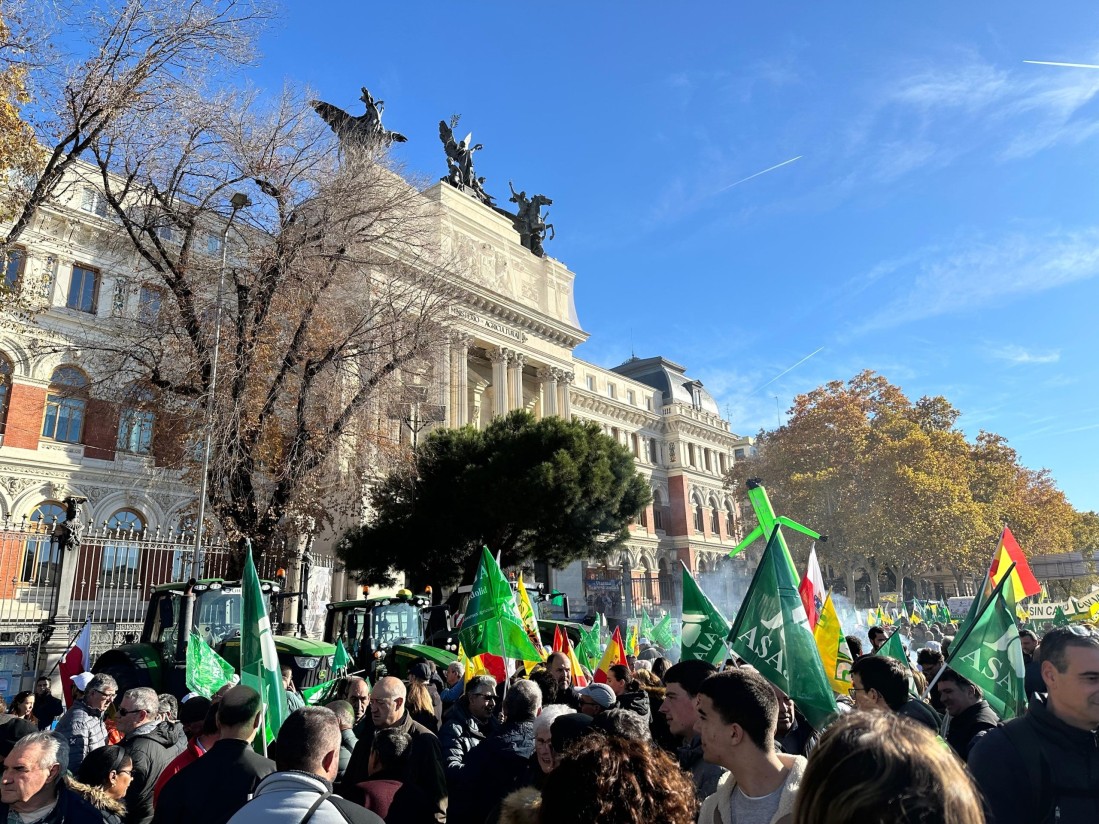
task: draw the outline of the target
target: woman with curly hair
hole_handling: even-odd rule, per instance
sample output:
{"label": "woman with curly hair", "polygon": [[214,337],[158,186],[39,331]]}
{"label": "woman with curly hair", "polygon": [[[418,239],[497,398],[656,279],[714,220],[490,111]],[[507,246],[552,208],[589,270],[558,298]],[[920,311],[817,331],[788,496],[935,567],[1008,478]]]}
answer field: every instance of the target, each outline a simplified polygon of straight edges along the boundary
{"label": "woman with curly hair", "polygon": [[587,735],[567,749],[559,765],[548,775],[542,792],[540,818],[542,822],[585,824],[589,822],[600,824],[694,824],[698,812],[693,783],[666,753],[640,741],[615,736]]}
{"label": "woman with curly hair", "polygon": [[827,730],[809,760],[796,800],[793,824],[983,824],[985,820],[978,791],[953,751],[923,726],[892,712],[855,712],[844,717]]}

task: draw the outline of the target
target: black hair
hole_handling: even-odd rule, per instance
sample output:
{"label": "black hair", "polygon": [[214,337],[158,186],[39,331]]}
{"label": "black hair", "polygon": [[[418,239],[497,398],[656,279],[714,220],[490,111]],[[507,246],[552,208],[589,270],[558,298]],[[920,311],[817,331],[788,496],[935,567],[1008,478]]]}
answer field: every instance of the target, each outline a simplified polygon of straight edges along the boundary
{"label": "black hair", "polygon": [[845,636],[845,640],[851,653],[853,661],[857,659],[863,655],[863,647],[861,639],[856,636],[850,635]]}
{"label": "black hair", "polygon": [[371,751],[377,758],[382,768],[388,771],[398,771],[402,770],[407,760],[408,751],[411,745],[411,737],[406,733],[394,728],[380,729],[375,733],[372,744]]}
{"label": "black hair", "polygon": [[677,683],[691,696],[697,695],[700,687],[705,679],[717,672],[717,668],[708,662],[697,660],[680,661],[668,669],[663,678],[665,684]]}
{"label": "black hair", "polygon": [[599,730],[609,736],[617,736],[647,742],[651,740],[647,718],[631,710],[612,707],[601,712],[594,718],[590,728]]}
{"label": "black hair", "polygon": [[908,699],[908,672],[903,664],[891,658],[880,655],[867,655],[852,663],[851,675],[859,675],[864,690],[874,689],[879,693],[891,709],[896,710],[905,704]]}
{"label": "black hair", "polygon": [[104,787],[108,784],[109,776],[112,771],[116,772],[124,768],[124,764],[128,761],[132,763],[132,759],[128,751],[121,746],[111,745],[93,750],[86,755],[79,768],[76,777],[80,782],[93,787]]}
{"label": "black hair", "polygon": [[325,707],[307,706],[291,713],[283,723],[278,733],[276,753],[276,765],[279,771],[289,771],[293,770],[316,774],[320,771],[321,760],[328,751],[340,748],[341,734],[338,720],[335,714]]}
{"label": "black hair", "polygon": [[868,637],[872,640],[875,636],[880,635],[888,635],[883,627],[878,625],[874,625],[869,628],[867,633]]}
{"label": "black hair", "polygon": [[773,749],[775,732],[777,727],[778,702],[770,683],[757,672],[745,669],[737,669],[714,674],[702,682],[697,694],[709,698],[715,710],[726,724],[738,724],[758,748],[767,751]]}
{"label": "black hair", "polygon": [[253,721],[260,712],[262,705],[261,697],[257,691],[247,686],[239,685],[226,693],[222,698],[217,710],[217,720],[221,727],[234,728],[239,727]]}
{"label": "black hair", "polygon": [[938,678],[938,684],[945,682],[951,682],[956,684],[963,689],[968,687],[973,689],[977,698],[980,699],[983,694],[980,687],[975,684],[971,681],[950,668],[946,668]]}
{"label": "black hair", "polygon": [[1050,661],[1060,674],[1067,670],[1066,649],[1070,646],[1089,648],[1099,648],[1099,632],[1086,625],[1076,625],[1055,628],[1044,635],[1038,648],[1038,662]]}

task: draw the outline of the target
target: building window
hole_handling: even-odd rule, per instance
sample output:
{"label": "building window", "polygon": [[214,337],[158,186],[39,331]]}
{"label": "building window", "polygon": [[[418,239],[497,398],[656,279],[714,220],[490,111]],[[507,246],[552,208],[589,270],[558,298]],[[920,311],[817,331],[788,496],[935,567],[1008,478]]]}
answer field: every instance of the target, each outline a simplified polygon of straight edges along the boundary
{"label": "building window", "polygon": [[221,236],[211,233],[206,236],[206,252],[211,255],[218,255],[221,251],[222,245]]}
{"label": "building window", "polygon": [[721,474],[725,474],[727,471],[727,464],[726,457],[727,457],[725,453],[720,453],[719,458],[720,470]]}
{"label": "building window", "polygon": [[12,383],[13,367],[12,361],[0,352],[0,435],[5,432],[7,414],[9,406]]}
{"label": "building window", "polygon": [[654,438],[647,439],[648,447],[649,461],[654,465],[658,463],[657,443]]}
{"label": "building window", "polygon": [[745,450],[742,448],[738,448],[734,450],[734,458],[737,460],[741,460],[745,459]]}
{"label": "building window", "polygon": [[648,411],[652,411],[653,406],[651,397],[646,397],[646,408]]}
{"label": "building window", "polygon": [[703,449],[703,453],[705,469],[707,471],[712,471],[711,450],[707,449]]}
{"label": "building window", "polygon": [[663,520],[662,507],[654,506],[653,511],[653,526],[654,530],[664,530]]}
{"label": "building window", "polygon": [[734,525],[734,512],[731,504],[727,506],[726,513],[726,532],[729,537],[731,537],[735,534]]}
{"label": "building window", "polygon": [[614,384],[608,383],[607,388],[607,395],[612,399],[616,399],[616,388]]}
{"label": "building window", "polygon": [[647,531],[649,527],[649,520],[647,512],[647,509],[641,511],[640,520],[641,524]]}
{"label": "building window", "polygon": [[156,228],[156,233],[160,240],[170,243],[174,241],[174,229],[170,226],[163,225]]}
{"label": "building window", "polygon": [[156,396],[150,388],[136,384],[131,386],[127,393],[126,399],[121,411],[117,443],[118,451],[147,456],[151,451],[155,418],[152,406]]}
{"label": "building window", "polygon": [[640,441],[638,435],[635,433],[631,433],[630,438],[631,446],[633,453],[636,458],[641,458],[640,449]]}
{"label": "building window", "polygon": [[716,504],[717,503],[711,501],[711,533],[716,536],[720,534],[719,523],[719,509]]}
{"label": "building window", "polygon": [[627,399],[628,403],[632,405],[636,405],[636,396],[634,390],[627,390]]}
{"label": "building window", "polygon": [[78,369],[71,366],[60,366],[53,372],[47,397],[42,432],[42,437],[69,443],[80,443],[83,433],[88,391],[88,378]]}
{"label": "building window", "polygon": [[101,217],[107,217],[108,213],[108,204],[104,195],[93,188],[87,187],[83,191],[83,196],[81,208],[85,211],[95,214]]}
{"label": "building window", "polygon": [[586,386],[589,391],[595,391],[595,380],[594,376],[588,375],[586,378]]}
{"label": "building window", "polygon": [[688,462],[690,466],[695,467],[696,465],[696,452],[694,444],[688,444]]}
{"label": "building window", "polygon": [[47,585],[56,581],[59,567],[60,550],[52,535],[55,525],[66,521],[66,508],[60,503],[47,501],[40,504],[32,513],[30,519],[34,535],[25,542],[23,562],[20,572],[20,582],[42,585]]}
{"label": "building window", "polygon": [[694,527],[696,532],[700,533],[704,532],[704,516],[702,504],[696,504],[694,508]]}
{"label": "building window", "polygon": [[163,292],[160,288],[143,283],[139,291],[138,318],[139,322],[149,325],[155,325],[160,315]]}
{"label": "building window", "polygon": [[24,273],[26,261],[26,254],[25,250],[19,247],[13,247],[8,251],[4,269],[4,279],[5,285],[9,291],[14,291],[17,287]]}
{"label": "building window", "polygon": [[96,312],[100,276],[98,271],[92,268],[77,264],[73,265],[67,304],[68,308],[93,314]]}
{"label": "building window", "polygon": [[110,541],[103,547],[99,586],[111,589],[133,589],[141,587],[138,577],[140,554],[136,541],[140,539],[145,529],[145,522],[143,516],[129,508],[118,511],[111,516],[107,523]]}

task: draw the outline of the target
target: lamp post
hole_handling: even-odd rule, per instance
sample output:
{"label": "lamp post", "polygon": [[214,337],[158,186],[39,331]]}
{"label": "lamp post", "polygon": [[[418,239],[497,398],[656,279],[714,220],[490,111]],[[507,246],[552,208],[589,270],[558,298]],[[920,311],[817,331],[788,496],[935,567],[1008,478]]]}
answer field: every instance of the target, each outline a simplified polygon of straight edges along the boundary
{"label": "lamp post", "polygon": [[214,342],[209,386],[206,403],[204,427],[204,443],[202,469],[200,484],[198,513],[195,534],[195,548],[191,569],[191,578],[201,578],[203,564],[202,549],[202,542],[204,535],[204,522],[208,490],[208,478],[213,446],[213,424],[219,361],[224,287],[228,262],[227,257],[228,237],[231,226],[238,212],[252,203],[246,194],[237,192],[230,199],[231,213],[224,227],[221,240],[221,261],[216,298]]}

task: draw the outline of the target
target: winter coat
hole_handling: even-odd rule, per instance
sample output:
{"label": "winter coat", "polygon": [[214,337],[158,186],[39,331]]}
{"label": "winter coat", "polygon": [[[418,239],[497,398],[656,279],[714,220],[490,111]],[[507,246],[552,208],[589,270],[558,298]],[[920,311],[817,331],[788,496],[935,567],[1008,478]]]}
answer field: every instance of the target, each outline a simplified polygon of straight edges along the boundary
{"label": "winter coat", "polygon": [[384,824],[379,816],[359,805],[332,793],[333,786],[322,777],[299,771],[275,772],[263,779],[256,789],[254,797],[230,819],[230,824],[300,824],[314,804],[327,793],[327,797],[318,805],[310,820],[310,824]]}
{"label": "winter coat", "polygon": [[233,739],[219,739],[206,754],[173,777],[165,784],[159,796],[153,820],[154,824],[190,824],[201,820],[205,824],[225,824],[247,801],[261,780],[277,770],[274,762],[255,753],[247,741]]}
{"label": "winter coat", "polygon": [[62,715],[65,711],[62,701],[52,694],[40,695],[36,693],[35,710],[35,714],[38,720],[39,731],[49,729],[55,719]]}
{"label": "winter coat", "polygon": [[364,807],[382,817],[387,824],[434,824],[434,814],[431,805],[410,785],[405,785],[396,775],[384,770],[377,773],[369,780],[358,785],[364,794]]}
{"label": "winter coat", "polygon": [[918,699],[914,698],[908,701],[897,710],[898,713],[929,728],[933,733],[938,734],[943,720],[930,705]]}
{"label": "winter coat", "polygon": [[487,724],[483,724],[472,717],[460,700],[447,713],[439,737],[445,774],[448,781],[453,781],[464,764],[467,754],[476,746],[485,740]]}
{"label": "winter coat", "polygon": [[87,706],[83,700],[76,700],[70,709],[60,719],[53,733],[69,743],[69,769],[74,774],[78,771],[86,755],[93,750],[107,745],[107,731],[101,711],[94,710]]}
{"label": "winter coat", "polygon": [[989,824],[1046,824],[1057,820],[1062,824],[1099,821],[1099,733],[1070,726],[1055,715],[1039,694],[1030,705],[1028,713],[984,734],[970,749],[968,767],[985,797],[990,813]]}
{"label": "winter coat", "polygon": [[542,799],[541,794],[538,790],[532,787],[526,787],[516,791],[505,797],[501,803],[498,824],[539,824]]}
{"label": "winter coat", "polygon": [[650,702],[647,694],[641,690],[624,692],[619,696],[615,705],[616,708],[628,710],[640,715],[648,723],[650,719]]}
{"label": "winter coat", "polygon": [[727,772],[723,767],[705,761],[703,757],[700,735],[695,735],[691,741],[677,749],[676,754],[679,765],[685,771],[690,773],[694,784],[697,800],[701,803],[715,792],[721,780]]}
{"label": "winter coat", "polygon": [[125,796],[127,811],[125,824],[149,824],[153,817],[153,791],[161,773],[177,755],[175,730],[169,722],[160,722],[146,732],[132,732],[123,738],[121,745],[129,754],[133,762],[132,780]]}
{"label": "winter coat", "polygon": [[199,736],[190,741],[184,752],[176,756],[162,772],[155,785],[153,799],[155,808],[159,798],[159,794],[168,781],[178,773],[205,754],[206,750],[200,745]]}
{"label": "winter coat", "polygon": [[342,780],[357,742],[357,738],[351,729],[341,730],[341,745],[338,768],[337,783]]}
{"label": "winter coat", "polygon": [[977,739],[984,733],[999,726],[1000,719],[985,700],[980,700],[956,716],[949,718],[945,738],[962,760],[967,760],[972,747]]}
{"label": "winter coat", "polygon": [[[804,757],[778,754],[780,760],[790,771],[781,790],[781,796],[777,810],[769,824],[791,824],[796,796],[808,761]],[[728,771],[722,778],[715,792],[704,801],[698,819],[698,824],[735,824],[724,820],[729,811],[732,795],[736,787],[736,778]]]}
{"label": "winter coat", "polygon": [[[438,822],[445,822],[447,813],[447,784],[443,771],[438,738],[423,726],[414,722],[407,712],[393,727],[409,735],[412,740],[408,753],[405,771],[401,779],[419,790],[434,805]],[[370,752],[376,730],[369,712],[354,730],[358,740],[340,786],[340,795],[356,803],[362,803],[363,796],[358,784],[369,779],[368,770]]]}
{"label": "winter coat", "polygon": [[[120,824],[125,813],[124,804],[108,796],[105,790],[77,782],[69,776],[60,781],[57,792],[57,803],[51,812],[37,824]],[[0,821],[8,821],[9,805],[0,803]]]}
{"label": "winter coat", "polygon": [[1035,694],[1047,692],[1047,687],[1041,674],[1041,662],[1033,659],[1026,662],[1025,666],[1024,683],[1024,689],[1027,696],[1028,702],[1033,700]]}
{"label": "winter coat", "polygon": [[504,797],[524,785],[530,757],[534,754],[534,725],[532,720],[518,723],[507,723],[496,733],[468,753],[463,766],[452,784],[447,824],[482,824],[498,807]]}

